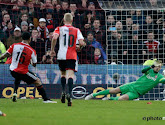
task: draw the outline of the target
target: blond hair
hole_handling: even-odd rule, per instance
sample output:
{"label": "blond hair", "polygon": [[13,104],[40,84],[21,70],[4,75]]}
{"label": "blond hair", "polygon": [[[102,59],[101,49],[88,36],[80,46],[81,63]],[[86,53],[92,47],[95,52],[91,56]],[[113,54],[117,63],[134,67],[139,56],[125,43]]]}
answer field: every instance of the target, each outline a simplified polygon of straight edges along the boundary
{"label": "blond hair", "polygon": [[64,18],[64,22],[72,23],[71,22],[73,21],[73,17],[71,13],[65,13]]}

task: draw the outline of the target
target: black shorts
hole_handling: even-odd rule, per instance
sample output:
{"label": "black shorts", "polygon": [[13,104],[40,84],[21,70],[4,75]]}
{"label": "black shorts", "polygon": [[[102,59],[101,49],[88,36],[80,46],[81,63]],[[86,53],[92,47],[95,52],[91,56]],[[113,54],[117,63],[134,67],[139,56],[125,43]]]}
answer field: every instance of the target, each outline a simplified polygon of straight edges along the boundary
{"label": "black shorts", "polygon": [[77,67],[78,65],[76,60],[58,60],[59,67],[61,71],[72,70],[75,72],[77,72]]}
{"label": "black shorts", "polygon": [[11,74],[15,79],[24,81],[25,82],[28,84],[30,84],[34,83],[37,79],[39,77],[35,76],[37,75],[32,72],[30,72],[30,71],[25,74],[21,74],[14,71],[11,71]]}

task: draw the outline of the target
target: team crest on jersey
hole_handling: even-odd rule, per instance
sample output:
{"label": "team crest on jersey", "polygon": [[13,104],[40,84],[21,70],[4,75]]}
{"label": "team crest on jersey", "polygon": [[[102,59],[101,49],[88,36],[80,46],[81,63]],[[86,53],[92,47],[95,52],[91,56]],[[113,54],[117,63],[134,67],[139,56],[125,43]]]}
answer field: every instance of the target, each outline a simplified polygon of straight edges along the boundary
{"label": "team crest on jersey", "polygon": [[157,80],[157,75],[155,77]]}

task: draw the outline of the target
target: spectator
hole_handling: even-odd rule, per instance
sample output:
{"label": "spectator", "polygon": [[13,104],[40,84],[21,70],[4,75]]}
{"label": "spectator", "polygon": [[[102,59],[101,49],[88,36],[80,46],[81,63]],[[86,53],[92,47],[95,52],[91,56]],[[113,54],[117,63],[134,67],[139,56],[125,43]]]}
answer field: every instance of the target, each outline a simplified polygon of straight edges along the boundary
{"label": "spectator", "polygon": [[83,34],[86,34],[87,31],[91,30],[92,25],[94,20],[94,16],[92,15],[92,11],[86,11],[85,13],[81,15],[82,25],[83,30]]}
{"label": "spectator", "polygon": [[7,22],[7,28],[5,32],[6,32],[7,38],[8,38],[12,35],[13,35],[14,28],[12,22],[8,21],[10,22]]}
{"label": "spectator", "polygon": [[5,45],[7,37],[6,32],[4,32],[1,25],[0,26],[0,41],[2,41]]}
{"label": "spectator", "polygon": [[[19,8],[20,12],[18,16],[13,15],[12,19],[14,20],[15,24],[15,25],[20,26],[20,24],[22,21],[23,18],[25,20],[28,19],[28,12],[27,7],[23,6],[22,6],[20,7]],[[23,17],[21,16],[23,15],[25,16]],[[25,15],[23,14],[27,14]]]}
{"label": "spectator", "polygon": [[164,32],[165,34],[165,20],[162,18],[160,18],[158,23],[160,23],[160,26],[159,24],[157,30],[158,38],[162,39],[163,37]]}
{"label": "spectator", "polygon": [[109,56],[108,57],[110,60],[111,58],[112,53],[116,53],[117,54],[116,58],[118,58],[115,60],[120,61],[123,59],[125,59],[125,60],[122,61],[125,61],[124,63],[126,63],[126,59],[126,57],[122,55],[125,55],[124,52],[126,48],[125,44],[126,46],[126,40],[124,39],[123,38],[122,34],[117,32],[117,30],[113,30],[112,32],[111,30],[111,35],[107,38],[109,39],[108,42],[108,47],[107,45],[108,53]]}
{"label": "spectator", "polygon": [[164,64],[165,62],[165,34],[164,32],[163,37],[160,41],[160,45],[159,54],[160,61],[161,59]]}
{"label": "spectator", "polygon": [[95,3],[93,2],[89,2],[88,6],[88,10],[93,12],[92,13],[92,14],[95,19],[96,19],[96,18],[100,20],[101,25],[104,25],[105,23],[105,19],[101,11],[96,11]]}
{"label": "spectator", "polygon": [[122,33],[123,31],[123,26],[122,22],[118,21],[117,21],[115,26],[117,31],[118,32]]}
{"label": "spectator", "polygon": [[45,3],[42,3],[41,1],[41,5],[40,9],[42,10],[47,9],[45,10],[49,9],[53,9],[53,4],[52,6],[51,0],[45,0]]}
{"label": "spectator", "polygon": [[21,22],[25,21],[26,22],[29,24],[29,23],[33,23],[33,21],[30,21],[27,13],[25,13],[21,15],[20,23],[19,24],[21,24]]}
{"label": "spectator", "polygon": [[60,3],[60,0],[52,0],[52,4],[55,8],[56,6],[56,5]]}
{"label": "spectator", "polygon": [[43,40],[47,39],[48,38],[49,38],[48,34],[49,34],[48,28],[46,26],[46,22],[45,18],[40,18],[39,21],[39,27],[38,25],[37,29],[39,32],[39,37]]}
{"label": "spectator", "polygon": [[101,50],[99,48],[95,48],[94,55],[94,60],[95,64],[105,64],[104,58],[102,57]]}
{"label": "spectator", "polygon": [[18,0],[17,3],[18,6],[24,6],[25,5],[23,0]]}
{"label": "spectator", "polygon": [[32,0],[29,0],[28,3],[28,10],[29,18],[30,22],[33,22],[33,19],[38,17],[37,16],[36,10],[37,12],[36,7],[35,8]]}
{"label": "spectator", "polygon": [[39,33],[37,29],[35,27],[32,31],[31,37],[31,41],[30,46],[34,49],[36,50],[37,58],[38,63],[40,63],[42,60],[42,58],[46,51],[45,45],[45,41],[44,41],[39,37]]}
{"label": "spectator", "polygon": [[[85,49],[84,47],[80,56],[80,57],[80,62],[83,62],[89,64],[94,63],[94,54],[95,48],[99,48],[101,52],[101,54],[103,57],[104,61],[108,60],[107,59],[106,53],[105,52],[101,44],[95,40],[93,32],[89,31],[87,34],[86,45]],[[85,59],[83,60],[81,60],[81,59]]]}
{"label": "spectator", "polygon": [[73,17],[73,21],[72,25],[78,28],[81,28],[81,24],[79,10],[78,12],[76,3],[70,3],[70,7],[69,10]]}
{"label": "spectator", "polygon": [[20,15],[25,14],[25,13],[28,14],[28,10],[27,7],[23,6],[21,6],[20,9]]}
{"label": "spectator", "polygon": [[154,30],[154,34],[156,32],[156,28],[152,18],[151,15],[147,15],[149,16],[146,16],[146,19],[144,23],[142,28],[141,28],[143,31],[143,38],[146,39],[147,37],[147,35],[150,30]]}
{"label": "spectator", "polygon": [[100,21],[99,19],[95,19],[93,23],[92,31],[94,34],[94,38],[98,41],[103,45],[105,46],[106,45],[105,38],[105,32],[103,27],[101,26]]}
{"label": "spectator", "polygon": [[150,58],[148,59],[153,58],[157,58],[158,56],[159,47],[160,43],[159,41],[154,40],[154,36],[155,37],[153,32],[149,32],[147,36],[147,41],[144,41],[143,51],[143,55],[146,56],[143,58],[147,59]]}
{"label": "spectator", "polygon": [[124,29],[124,33],[126,37],[124,38],[127,39],[132,39],[132,27],[133,21],[131,17],[130,16],[126,18],[126,26],[122,29]]}
{"label": "spectator", "polygon": [[21,27],[22,33],[24,32],[28,32],[28,23],[26,21],[22,21],[21,23]]}
{"label": "spectator", "polygon": [[[4,44],[0,41],[0,56],[4,53],[6,52],[6,48]],[[7,58],[6,58],[2,60],[0,60],[0,63],[2,63],[6,62]]]}
{"label": "spectator", "polygon": [[[148,0],[149,2],[148,7],[151,8],[159,8],[163,7],[161,3],[159,2],[157,1],[159,0]],[[147,1],[146,0],[146,2],[147,2]]]}
{"label": "spectator", "polygon": [[50,51],[48,51],[44,54],[46,55],[43,55],[42,62],[40,63],[45,64],[55,64],[56,63],[57,65],[57,60],[55,56],[51,56],[50,53]]}
{"label": "spectator", "polygon": [[60,25],[63,25],[59,23],[61,23],[60,11],[61,13],[61,5],[59,4],[57,4],[54,10],[54,17],[53,18],[57,20],[59,26]]}
{"label": "spectator", "polygon": [[11,21],[10,17],[11,16],[7,13],[3,15],[3,19],[2,26],[3,31],[6,31],[7,27],[7,22],[10,22]]}
{"label": "spectator", "polygon": [[142,42],[143,41],[139,40],[139,36],[138,32],[134,31],[133,34],[132,40],[129,40],[128,45],[127,52],[126,52],[128,55],[128,64],[139,64],[143,63],[142,56],[142,51],[143,47]]}
{"label": "spectator", "polygon": [[143,21],[144,20],[145,20],[143,15],[143,11],[139,9],[137,10],[136,11],[136,15],[133,15],[133,23],[135,24],[139,23],[138,24],[142,25]]}
{"label": "spectator", "polygon": [[46,25],[49,31],[50,32],[54,31],[55,27],[59,26],[58,25],[58,20],[53,19],[53,10],[52,9],[48,9],[47,13],[46,14]]}
{"label": "spectator", "polygon": [[64,14],[69,12],[69,4],[67,0],[63,0],[61,3],[61,8],[59,12],[59,15],[60,21],[58,22],[62,22],[63,16]]}
{"label": "spectator", "polygon": [[0,19],[0,23],[3,19],[3,16],[6,14],[8,14],[8,10],[7,12],[6,8],[1,8]]}
{"label": "spectator", "polygon": [[113,15],[108,15],[107,20],[108,29],[107,30],[109,31],[113,29],[113,26],[114,28],[116,24],[115,19]]}
{"label": "spectator", "polygon": [[29,29],[28,27],[30,33],[32,33],[33,28],[34,30],[34,26],[31,22],[29,25]]}
{"label": "spectator", "polygon": [[14,30],[14,31],[13,35],[8,38],[6,44],[7,48],[11,47],[9,46],[12,45],[14,43],[18,43],[22,41],[21,33],[21,29],[18,27],[17,26]]}

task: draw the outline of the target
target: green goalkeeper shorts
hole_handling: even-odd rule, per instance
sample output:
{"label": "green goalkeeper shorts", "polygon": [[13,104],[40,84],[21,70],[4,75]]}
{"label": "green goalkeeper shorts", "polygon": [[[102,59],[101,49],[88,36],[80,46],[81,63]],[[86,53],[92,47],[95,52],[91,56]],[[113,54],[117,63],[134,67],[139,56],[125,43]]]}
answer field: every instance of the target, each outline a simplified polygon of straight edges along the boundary
{"label": "green goalkeeper shorts", "polygon": [[119,87],[122,94],[127,94],[129,96],[129,100],[132,100],[138,98],[140,96],[134,88],[130,85],[132,83],[130,83],[122,85]]}

